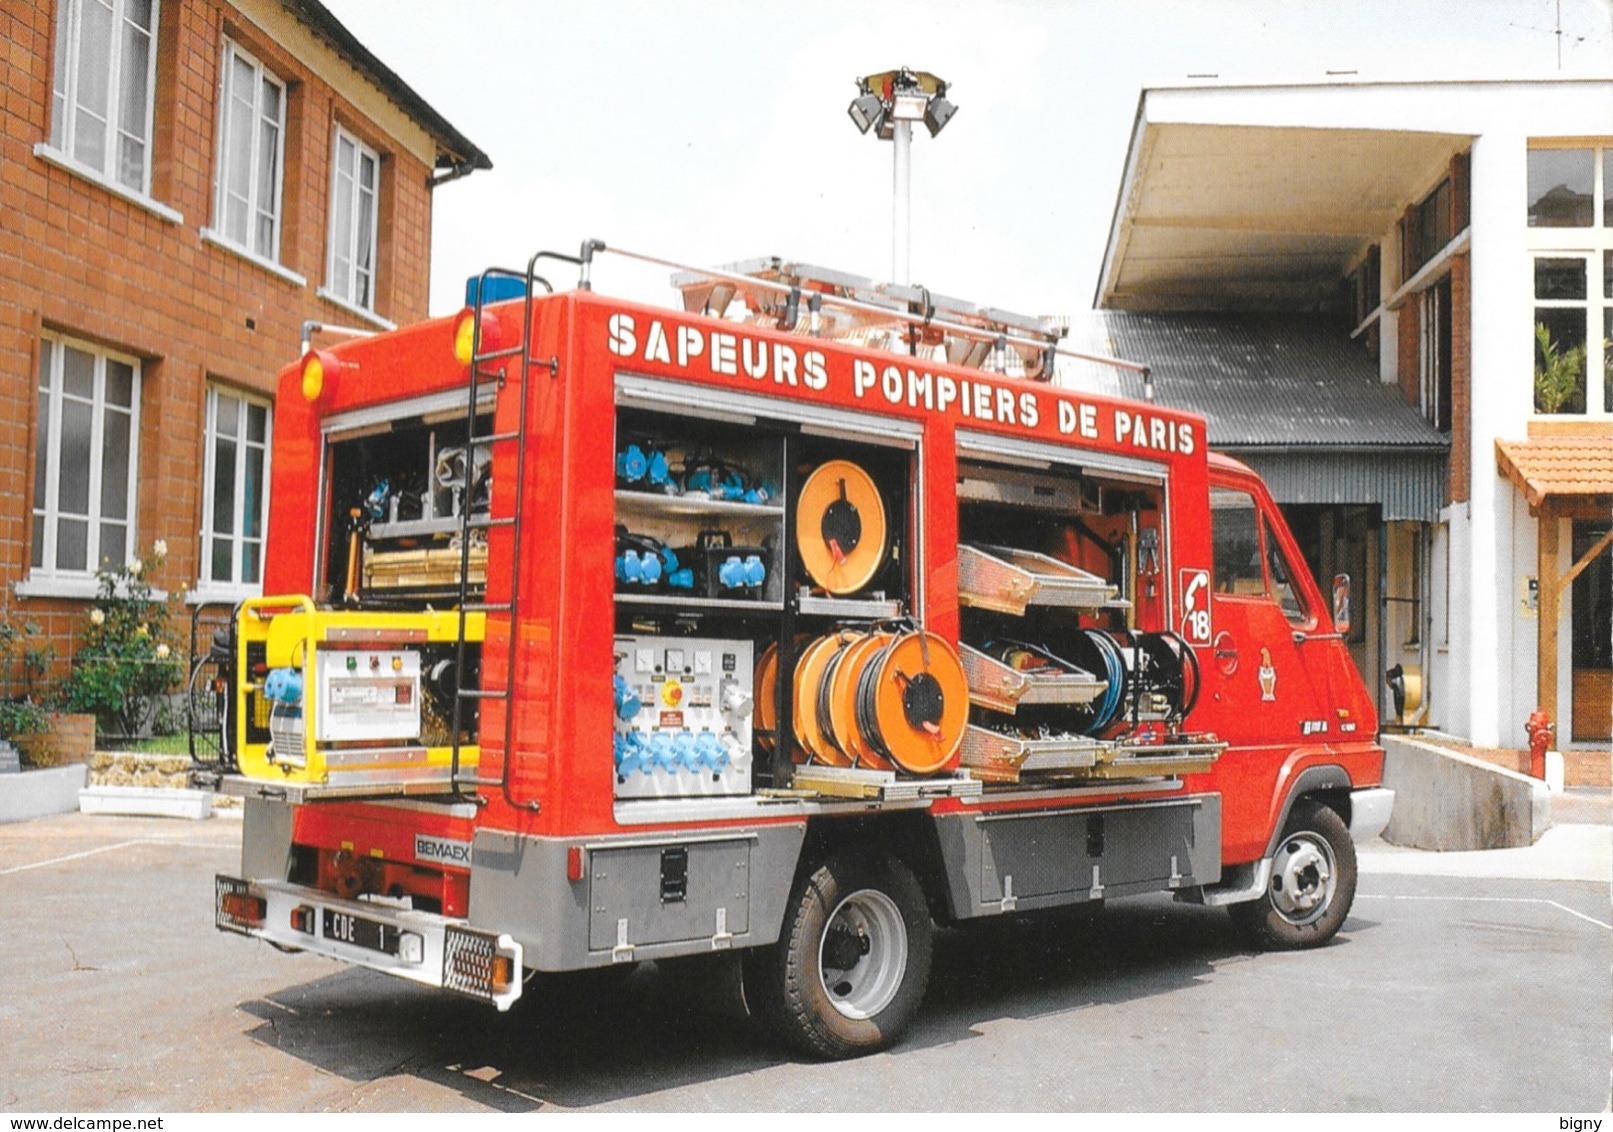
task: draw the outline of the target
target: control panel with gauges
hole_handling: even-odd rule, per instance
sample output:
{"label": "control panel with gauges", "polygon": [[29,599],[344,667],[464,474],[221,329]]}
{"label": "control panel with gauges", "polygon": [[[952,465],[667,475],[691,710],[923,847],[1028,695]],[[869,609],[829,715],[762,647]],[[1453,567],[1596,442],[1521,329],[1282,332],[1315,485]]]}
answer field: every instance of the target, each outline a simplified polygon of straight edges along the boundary
{"label": "control panel with gauges", "polygon": [[749,794],[751,787],[751,743],[753,707],[753,644],[747,641],[645,635],[617,637],[615,641],[616,667],[613,678],[615,797],[642,798]]}

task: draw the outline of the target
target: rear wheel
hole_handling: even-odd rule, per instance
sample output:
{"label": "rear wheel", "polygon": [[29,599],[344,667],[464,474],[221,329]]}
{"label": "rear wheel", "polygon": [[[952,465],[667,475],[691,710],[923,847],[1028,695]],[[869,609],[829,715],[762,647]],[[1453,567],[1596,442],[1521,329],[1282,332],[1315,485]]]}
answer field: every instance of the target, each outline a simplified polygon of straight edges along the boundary
{"label": "rear wheel", "polygon": [[780,943],[752,954],[748,982],[758,1000],[754,1003],[781,1038],[812,1056],[844,1059],[890,1046],[910,1022],[923,997],[931,960],[931,924],[923,893],[911,870],[898,859],[845,853],[833,857],[801,881],[794,890]]}
{"label": "rear wheel", "polygon": [[1330,940],[1341,927],[1353,902],[1358,877],[1355,849],[1344,822],[1333,809],[1307,800],[1297,802],[1274,853],[1270,879],[1265,893],[1255,901],[1231,906],[1232,917],[1257,946],[1275,951],[1319,946]]}

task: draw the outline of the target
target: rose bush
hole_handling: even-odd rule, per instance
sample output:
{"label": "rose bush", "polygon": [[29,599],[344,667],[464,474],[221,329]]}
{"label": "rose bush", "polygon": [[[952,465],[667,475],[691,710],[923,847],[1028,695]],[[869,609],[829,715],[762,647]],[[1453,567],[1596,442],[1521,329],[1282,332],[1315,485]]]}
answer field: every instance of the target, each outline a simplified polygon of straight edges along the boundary
{"label": "rose bush", "polygon": [[146,559],[135,558],[123,566],[105,565],[98,573],[98,594],[86,618],[88,623],[62,695],[68,710],[94,713],[99,735],[127,738],[142,735],[157,717],[165,695],[179,684],[184,672],[168,640],[170,611],[166,600],[158,597],[149,579],[165,562],[166,543],[158,539]]}

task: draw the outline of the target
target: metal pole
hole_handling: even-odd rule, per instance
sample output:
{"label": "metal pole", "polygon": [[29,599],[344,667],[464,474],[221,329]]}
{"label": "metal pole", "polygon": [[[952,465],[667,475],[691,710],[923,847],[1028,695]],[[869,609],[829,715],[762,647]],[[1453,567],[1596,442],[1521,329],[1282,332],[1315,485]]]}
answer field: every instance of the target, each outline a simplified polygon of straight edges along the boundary
{"label": "metal pole", "polygon": [[893,282],[904,285],[910,284],[910,163],[912,124],[909,120],[896,120],[893,127]]}

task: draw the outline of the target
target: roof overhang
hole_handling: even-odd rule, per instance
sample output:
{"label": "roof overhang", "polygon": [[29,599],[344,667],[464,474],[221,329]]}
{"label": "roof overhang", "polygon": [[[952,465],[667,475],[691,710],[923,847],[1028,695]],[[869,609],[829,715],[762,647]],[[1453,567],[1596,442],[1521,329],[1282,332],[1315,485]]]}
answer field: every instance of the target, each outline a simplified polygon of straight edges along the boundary
{"label": "roof overhang", "polygon": [[1308,310],[1337,297],[1339,283],[1372,244],[1390,230],[1406,205],[1430,191],[1456,154],[1471,146],[1472,134],[1262,123],[1245,113],[1243,121],[1214,121],[1215,105],[1193,106],[1192,95],[1212,91],[1144,91],[1141,97],[1095,299],[1095,306],[1140,311],[1189,310]]}
{"label": "roof overhang", "polygon": [[1497,471],[1509,480],[1525,498],[1533,515],[1548,509],[1562,517],[1607,518],[1613,513],[1613,421],[1567,421],[1563,422],[1530,422],[1528,440],[1496,440]]}
{"label": "roof overhang", "polygon": [[323,36],[334,48],[432,137],[436,148],[434,167],[438,172],[435,180],[439,182],[493,167],[490,157],[466,137],[361,42],[318,0],[280,0],[288,10],[317,34]]}

